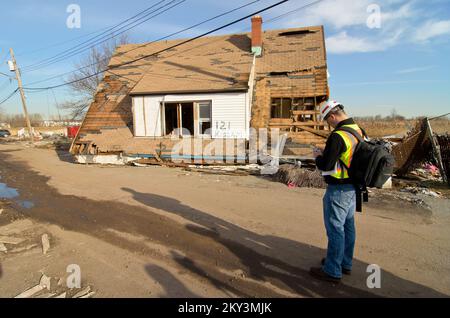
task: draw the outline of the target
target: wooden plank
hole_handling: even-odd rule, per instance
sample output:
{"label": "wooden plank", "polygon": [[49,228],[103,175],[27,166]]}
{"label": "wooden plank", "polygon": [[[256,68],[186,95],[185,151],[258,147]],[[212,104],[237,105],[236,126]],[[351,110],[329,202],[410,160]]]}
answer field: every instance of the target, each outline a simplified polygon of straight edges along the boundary
{"label": "wooden plank", "polygon": [[292,115],[314,115],[319,114],[319,111],[305,110],[295,110],[291,112],[294,114]]}
{"label": "wooden plank", "polygon": [[273,123],[275,124],[269,123],[269,126],[277,128],[286,127],[294,127],[313,126],[318,126],[325,127],[327,124],[320,122],[316,122],[311,121],[307,122],[301,122],[283,123]]}
{"label": "wooden plank", "polygon": [[289,125],[293,123],[293,120],[290,118],[271,118],[270,121],[271,124],[285,124]]}
{"label": "wooden plank", "polygon": [[19,244],[24,241],[24,239],[20,239],[12,237],[2,236],[0,236],[0,243],[15,245]]}
{"label": "wooden plank", "polygon": [[314,134],[325,138],[328,138],[331,132],[329,131],[325,131],[312,129],[307,127],[300,127],[298,128],[303,130]]}

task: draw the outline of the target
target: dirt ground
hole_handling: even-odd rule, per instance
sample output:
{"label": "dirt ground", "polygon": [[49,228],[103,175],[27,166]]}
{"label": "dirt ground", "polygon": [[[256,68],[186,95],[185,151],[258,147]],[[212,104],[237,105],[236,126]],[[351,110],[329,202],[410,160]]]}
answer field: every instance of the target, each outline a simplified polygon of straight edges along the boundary
{"label": "dirt ground", "polygon": [[[66,269],[69,264],[80,265],[83,286],[91,286],[97,297],[408,297],[449,297],[450,290],[450,199],[423,197],[432,210],[418,207],[408,202],[375,195],[364,208],[364,213],[356,215],[357,240],[353,273],[336,286],[314,280],[308,273],[309,267],[318,265],[326,250],[326,239],[322,215],[323,190],[294,188],[253,175],[244,177],[207,175],[160,167],[111,167],[73,164],[67,154],[49,149],[26,148],[20,145],[0,144],[0,182],[18,190],[19,196],[1,204],[0,235],[11,235],[25,239],[19,246],[8,246],[8,253],[0,253],[0,297],[12,297],[37,284],[42,273],[52,277],[67,277]],[[369,263],[381,266],[381,289],[368,289],[366,282],[369,275],[366,271]],[[44,256],[39,241],[43,233],[50,234],[51,250]]]}

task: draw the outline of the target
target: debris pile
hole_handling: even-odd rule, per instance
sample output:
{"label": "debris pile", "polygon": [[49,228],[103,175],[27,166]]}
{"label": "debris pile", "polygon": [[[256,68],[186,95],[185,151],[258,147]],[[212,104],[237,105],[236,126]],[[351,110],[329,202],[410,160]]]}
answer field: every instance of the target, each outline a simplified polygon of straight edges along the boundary
{"label": "debris pile", "polygon": [[408,191],[402,191],[392,190],[386,191],[382,189],[369,189],[370,197],[373,197],[389,199],[389,201],[402,202],[406,202],[411,204],[411,205],[431,210],[431,207],[427,204],[423,198],[425,195],[419,191],[414,190]]}
{"label": "debris pile", "polygon": [[425,163],[420,167],[410,172],[409,175],[414,176],[423,181],[427,180],[440,182],[442,179],[438,168],[434,165],[430,163]]}
{"label": "debris pile", "polygon": [[55,278],[49,277],[44,274],[43,273],[38,284],[24,291],[18,295],[13,298],[90,298],[94,296],[95,292],[91,290],[90,285],[85,288],[77,288],[69,289],[63,285],[65,279],[59,278]]}
{"label": "debris pile", "polygon": [[302,168],[296,165],[285,164],[280,166],[277,173],[273,177],[275,181],[281,182],[291,187],[298,187],[321,188],[325,188],[326,184],[320,172],[321,171],[304,168]]}
{"label": "debris pile", "polygon": [[447,134],[437,136],[437,139],[439,146],[442,158],[444,169],[446,173],[447,179],[448,184],[450,185],[450,136],[447,132]]}
{"label": "debris pile", "polygon": [[408,187],[407,187],[400,189],[400,192],[406,192],[414,194],[422,194],[437,198],[438,198],[442,197],[442,193],[441,193],[437,191],[433,191],[427,188],[423,187],[416,187],[410,186]]}

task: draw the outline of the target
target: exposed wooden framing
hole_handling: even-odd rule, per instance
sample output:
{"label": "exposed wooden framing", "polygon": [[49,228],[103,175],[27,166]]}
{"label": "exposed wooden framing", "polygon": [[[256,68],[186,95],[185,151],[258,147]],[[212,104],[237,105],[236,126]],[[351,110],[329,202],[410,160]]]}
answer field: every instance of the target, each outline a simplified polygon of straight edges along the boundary
{"label": "exposed wooden framing", "polygon": [[177,103],[177,122],[179,133],[179,137],[183,137],[182,127],[182,112],[181,103]]}
{"label": "exposed wooden framing", "polygon": [[311,121],[309,122],[300,122],[282,123],[269,123],[269,126],[273,127],[276,126],[280,126],[287,127],[291,126],[295,127],[310,126],[314,127],[315,126],[325,127],[328,124],[320,122],[315,122]]}
{"label": "exposed wooden framing", "polygon": [[[315,95],[314,98],[314,110],[317,110],[317,99]],[[316,123],[317,121],[317,114],[314,114],[313,117],[313,119]],[[317,126],[316,126],[313,128],[317,130],[320,128]]]}
{"label": "exposed wooden framing", "polygon": [[293,111],[293,115],[313,115],[318,114],[318,111],[314,111],[302,110],[295,110],[297,111]]}
{"label": "exposed wooden framing", "polygon": [[300,129],[311,133],[325,138],[328,138],[331,132],[330,131],[318,130],[306,127],[302,126],[304,127],[297,127]]}

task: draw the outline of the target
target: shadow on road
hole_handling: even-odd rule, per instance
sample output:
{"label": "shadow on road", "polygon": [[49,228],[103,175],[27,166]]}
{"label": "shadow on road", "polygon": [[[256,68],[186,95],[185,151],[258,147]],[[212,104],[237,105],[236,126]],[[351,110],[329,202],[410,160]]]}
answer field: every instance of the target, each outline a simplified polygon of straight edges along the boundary
{"label": "shadow on road", "polygon": [[[16,160],[8,160],[10,154],[0,153],[0,172],[3,182],[19,191],[21,200],[28,200],[34,202],[34,207],[27,209],[16,207],[22,215],[44,222],[59,226],[64,229],[87,234],[129,251],[151,258],[164,258],[148,242],[160,244],[171,251],[171,256],[166,261],[176,264],[202,282],[208,282],[227,295],[242,297],[283,297],[287,296],[324,297],[376,297],[373,290],[366,289],[367,263],[356,260],[353,277],[345,279],[343,284],[335,286],[315,280],[308,275],[309,266],[316,266],[326,252],[320,248],[273,235],[261,235],[214,216],[210,213],[189,206],[173,198],[149,193],[143,193],[124,187],[123,191],[131,194],[134,200],[146,206],[139,206],[113,201],[98,201],[71,195],[63,195],[48,185],[50,178],[30,169],[26,163]],[[430,288],[401,278],[388,272],[383,272],[381,294],[400,297],[448,297]],[[169,273],[156,267],[145,267],[149,276],[161,282],[169,296],[177,289],[185,298],[195,296]],[[180,217],[189,224],[185,225],[165,215],[166,213]],[[138,241],[129,238],[129,236],[144,238]],[[298,228],[300,232],[303,226],[299,224]]]}
{"label": "shadow on road", "polygon": [[172,298],[199,298],[199,296],[193,293],[173,275],[168,271],[161,267],[153,264],[145,265],[145,269],[148,275],[156,281],[163,287],[165,294],[163,297]]}
{"label": "shadow on road", "polygon": [[[326,251],[322,249],[283,238],[269,235],[262,235],[252,232],[207,213],[188,206],[175,199],[154,194],[138,192],[128,188],[123,188],[123,190],[132,194],[135,200],[152,208],[160,209],[180,216],[196,225],[189,224],[185,227],[193,233],[214,241],[224,248],[222,254],[230,254],[222,260],[226,263],[218,263],[208,271],[201,267],[196,260],[188,257],[173,257],[180,265],[194,273],[208,280],[218,288],[228,290],[238,294],[243,291],[245,296],[251,296],[251,288],[245,291],[245,286],[236,289],[236,284],[230,285],[230,277],[217,269],[222,266],[229,269],[244,270],[241,276],[235,279],[247,279],[268,282],[279,288],[301,296],[312,297],[316,296],[331,297],[377,297],[372,291],[365,286],[367,276],[366,269],[369,264],[355,260],[353,275],[357,275],[360,282],[358,288],[343,284],[335,286],[313,279],[308,272],[309,266],[317,266],[320,259],[325,255]],[[382,281],[384,286],[393,286],[396,290],[391,291],[393,296],[413,297],[419,295],[425,297],[445,297],[447,296],[427,287],[405,280],[390,273],[382,271]],[[285,260],[280,259],[274,255],[284,256]],[[210,255],[212,261],[216,255]],[[208,244],[207,239],[204,244]]]}

